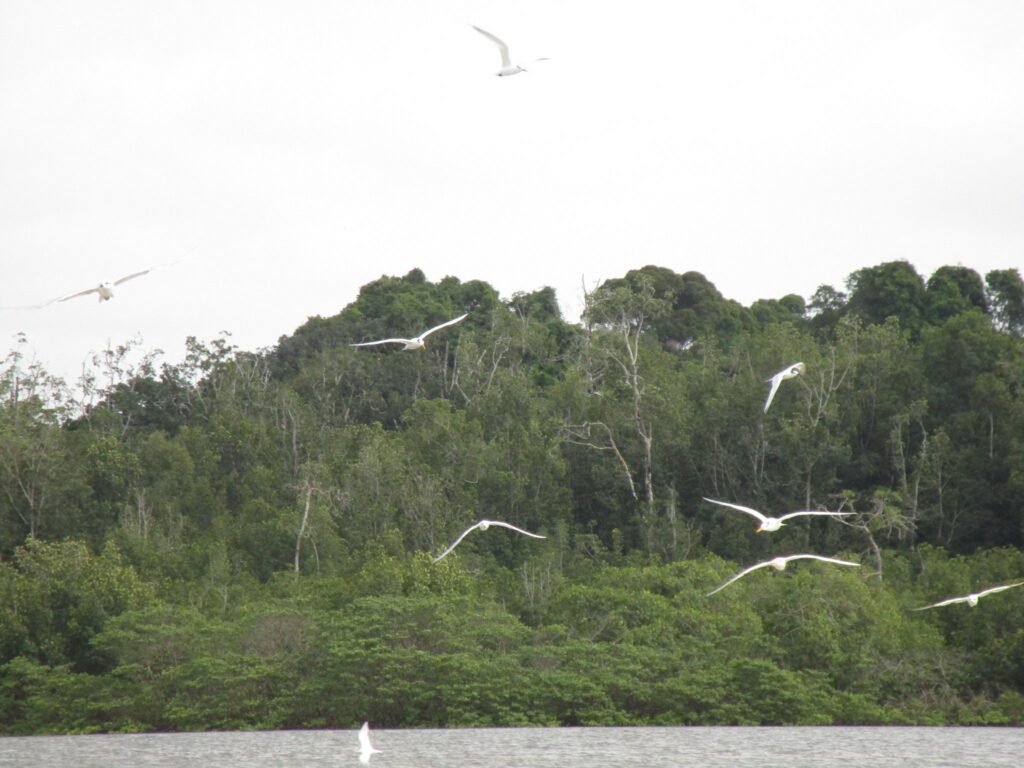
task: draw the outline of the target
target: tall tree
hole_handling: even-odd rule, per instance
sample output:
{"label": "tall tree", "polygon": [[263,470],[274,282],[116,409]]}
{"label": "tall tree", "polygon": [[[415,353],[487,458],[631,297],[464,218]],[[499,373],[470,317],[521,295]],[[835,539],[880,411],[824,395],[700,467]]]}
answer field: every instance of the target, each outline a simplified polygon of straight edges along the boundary
{"label": "tall tree", "polygon": [[928,280],[926,286],[926,316],[929,323],[938,324],[953,315],[973,309],[977,309],[987,314],[989,308],[984,284],[980,275],[973,270],[960,266],[945,266],[938,269]]}
{"label": "tall tree", "polygon": [[81,466],[70,453],[67,436],[61,427],[73,411],[73,404],[62,380],[52,376],[38,363],[26,364],[24,348],[28,341],[22,336],[14,350],[9,353],[0,370],[0,550],[8,553],[25,538],[34,539],[44,535],[60,536],[60,524],[67,526],[64,531],[75,531],[77,499],[81,497]]}
{"label": "tall tree", "polygon": [[1018,269],[1007,269],[1003,270],[992,270],[986,274],[985,279],[994,321],[999,329],[1019,337],[1024,335],[1024,282]]}
{"label": "tall tree", "polygon": [[[651,323],[666,313],[668,307],[665,301],[656,297],[654,279],[642,272],[632,274],[626,282],[605,283],[587,297],[584,316],[591,331],[585,351],[584,363],[598,387],[617,400],[617,392],[624,393],[629,416],[621,421],[630,431],[629,439],[635,439],[639,448],[639,483],[633,479],[634,470],[630,467],[621,444],[627,438],[605,419],[567,426],[567,434],[582,444],[607,445],[621,462],[632,494],[642,505],[640,524],[651,550],[650,536],[656,516],[653,455],[654,425],[645,399],[647,384],[643,373],[645,334]],[[589,435],[596,429],[597,443],[592,442]]]}
{"label": "tall tree", "polygon": [[922,325],[925,303],[925,287],[921,277],[908,261],[893,261],[855,271],[848,279],[849,298],[847,309],[869,324],[883,323],[888,317],[895,317],[899,320],[901,327],[916,335]]}

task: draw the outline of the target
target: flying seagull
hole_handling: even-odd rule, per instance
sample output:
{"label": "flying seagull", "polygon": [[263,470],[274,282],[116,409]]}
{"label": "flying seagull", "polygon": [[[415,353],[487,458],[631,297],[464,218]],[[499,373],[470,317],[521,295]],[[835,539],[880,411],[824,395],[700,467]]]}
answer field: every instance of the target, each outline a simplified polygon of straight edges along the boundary
{"label": "flying seagull", "polygon": [[975,607],[981,597],[994,593],[999,592],[1019,586],[1024,585],[1024,581],[1006,585],[996,586],[980,592],[958,597],[948,599],[918,608],[912,610],[924,610],[956,603],[966,602],[971,607]]}
{"label": "flying seagull", "polygon": [[468,528],[453,542],[451,546],[440,555],[433,560],[435,564],[445,557],[456,548],[461,541],[471,532],[477,528],[484,532],[492,525],[501,526],[531,537],[545,540],[546,536],[531,533],[505,522],[500,521],[483,519]]}
{"label": "flying seagull", "polygon": [[369,723],[364,721],[358,735],[359,743],[359,759],[361,763],[368,764],[373,753],[379,753],[382,751],[372,746],[369,734]]}
{"label": "flying seagull", "polygon": [[80,291],[56,299],[48,303],[61,302],[94,293],[98,294],[98,301],[101,302],[109,300],[114,296],[114,287],[133,279],[149,273],[153,269],[147,269],[129,274],[112,281],[104,281],[94,287]]}
{"label": "flying seagull", "polygon": [[104,281],[93,287],[55,298],[42,304],[16,307],[8,307],[12,309],[40,309],[55,303],[63,302],[83,296],[95,293],[100,303],[109,300],[115,296],[114,288],[129,281],[147,274],[155,270],[175,265],[184,260],[193,251],[199,246],[193,246],[185,255],[175,261],[163,263],[125,275],[114,280]]}
{"label": "flying seagull", "polygon": [[93,293],[97,293],[99,302],[106,301],[114,297],[114,287],[133,279],[149,273],[152,268],[127,275],[112,281],[104,281],[94,287],[56,298],[41,304],[0,307],[5,310],[35,310],[44,308],[50,305]]}
{"label": "flying seagull", "polygon": [[784,570],[790,561],[798,559],[812,559],[842,565],[859,567],[859,563],[824,557],[811,554],[797,554],[783,557],[777,557],[771,560],[760,563],[744,570],[731,578],[711,592],[707,593],[707,596],[711,596],[751,572],[758,569],[768,566],[780,571]]}
{"label": "flying seagull", "polygon": [[817,511],[798,511],[790,513],[778,518],[767,516],[758,511],[746,506],[711,499],[706,497],[702,497],[705,501],[741,511],[757,518],[761,522],[756,532],[774,532],[780,529],[788,519],[800,516],[846,516],[852,514],[847,512]]}
{"label": "flying seagull", "polygon": [[[502,66],[500,70],[496,73],[498,77],[510,76],[527,71],[519,65],[511,62],[509,51],[507,44],[493,34],[474,25],[471,25],[473,29],[493,42],[497,47],[501,56]],[[533,59],[536,61],[548,60],[545,58]]]}
{"label": "flying seagull", "polygon": [[798,362],[777,373],[765,382],[771,382],[771,388],[764,407],[764,413],[766,413],[774,398],[779,387],[784,380],[796,377],[805,370],[805,366],[803,362]]}
{"label": "flying seagull", "polygon": [[359,347],[370,346],[391,343],[396,343],[403,344],[403,350],[415,350],[424,349],[426,345],[425,341],[426,337],[438,330],[457,323],[463,320],[469,314],[467,313],[429,329],[414,338],[390,338],[374,341],[350,344],[350,346]]}

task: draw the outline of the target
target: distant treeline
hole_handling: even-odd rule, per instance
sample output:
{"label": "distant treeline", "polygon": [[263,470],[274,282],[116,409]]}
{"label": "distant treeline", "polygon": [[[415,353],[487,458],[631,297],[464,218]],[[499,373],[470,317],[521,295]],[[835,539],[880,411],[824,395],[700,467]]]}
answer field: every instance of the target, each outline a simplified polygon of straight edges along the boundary
{"label": "distant treeline", "polygon": [[[808,300],[795,295],[745,306],[724,298],[701,274],[648,266],[604,283],[588,296],[582,324],[565,323],[550,287],[502,301],[489,284],[450,277],[431,284],[419,270],[369,283],[336,317],[312,318],[270,350],[240,351],[228,339],[188,340],[186,360],[173,366],[129,343],[100,355],[83,379],[70,386],[26,359],[21,338],[0,366],[0,733],[327,727],[545,724],[898,723],[1024,723],[1024,587],[986,597],[975,609],[961,604],[916,613],[912,608],[1024,577],[1024,284],[1018,271],[942,267],[926,280],[904,261],[853,272],[843,292],[824,285]],[[793,519],[777,533],[756,534],[752,517],[702,501],[703,496],[747,505],[777,516],[798,509],[841,510],[848,517]],[[857,569],[803,561],[780,573],[763,568],[710,597],[705,594],[748,565],[799,551],[861,562]],[[467,311],[468,319],[432,335],[423,351],[349,347],[354,342],[416,333]],[[542,542],[499,528],[474,532],[443,562],[431,562],[468,524],[495,518],[548,536]],[[769,376],[799,360],[805,373],[784,383],[765,414]]]}

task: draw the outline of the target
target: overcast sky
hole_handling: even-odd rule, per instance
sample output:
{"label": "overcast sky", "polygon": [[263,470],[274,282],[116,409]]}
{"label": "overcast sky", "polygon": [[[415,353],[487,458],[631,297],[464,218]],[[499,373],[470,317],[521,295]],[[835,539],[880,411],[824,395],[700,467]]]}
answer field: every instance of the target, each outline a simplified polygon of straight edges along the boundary
{"label": "overcast sky", "polygon": [[[1024,265],[1024,2],[710,0],[653,2],[398,0],[0,0],[0,306],[39,303],[192,252],[186,261],[129,282],[101,306],[92,295],[41,309],[0,311],[0,350],[10,349],[16,332],[27,332],[32,351],[50,370],[73,379],[89,353],[136,336],[177,362],[188,334],[207,340],[227,329],[243,350],[269,346],[313,315],[335,315],[371,280],[421,267],[430,279],[488,280],[504,296],[554,286],[568,320],[578,320],[582,287],[648,264],[701,272],[727,296],[745,304],[794,292],[808,298],[821,283],[841,288],[850,271],[891,259],[909,259],[925,277],[942,265],[960,263],[980,271]],[[528,73],[498,79],[498,51],[468,25],[476,24],[504,38]]]}

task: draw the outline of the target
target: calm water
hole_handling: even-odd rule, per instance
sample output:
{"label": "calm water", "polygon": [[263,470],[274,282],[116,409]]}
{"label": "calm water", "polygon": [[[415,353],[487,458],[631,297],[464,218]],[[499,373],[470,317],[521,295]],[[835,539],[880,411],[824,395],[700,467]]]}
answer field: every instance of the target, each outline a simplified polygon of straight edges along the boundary
{"label": "calm water", "polygon": [[[977,768],[1020,768],[1024,763],[1024,729],[992,728],[853,728],[843,727],[695,728],[606,728],[375,730],[373,744],[383,752],[372,757],[371,765],[380,768],[479,768],[499,766],[506,768],[611,768],[616,766],[734,768],[821,768],[825,766],[872,766]],[[182,768],[358,766],[356,731],[295,731],[281,732],[127,735],[0,738],[0,766],[63,768],[144,768],[152,766]]]}

